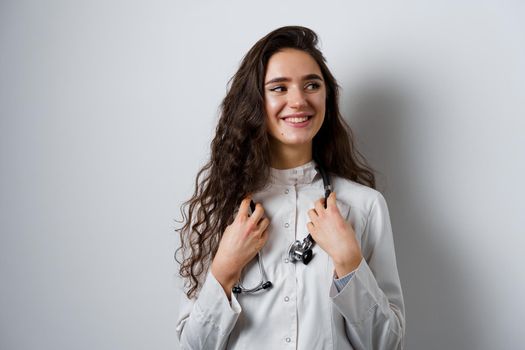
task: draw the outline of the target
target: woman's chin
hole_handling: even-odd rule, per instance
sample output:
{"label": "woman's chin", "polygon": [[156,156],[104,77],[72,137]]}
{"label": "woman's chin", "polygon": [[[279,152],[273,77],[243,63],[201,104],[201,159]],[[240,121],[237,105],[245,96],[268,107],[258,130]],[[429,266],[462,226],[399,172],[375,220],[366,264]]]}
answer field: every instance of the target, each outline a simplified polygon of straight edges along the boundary
{"label": "woman's chin", "polygon": [[280,145],[287,148],[294,149],[292,148],[303,149],[301,148],[308,149],[312,144],[312,138],[306,138],[302,139],[297,139],[279,140]]}

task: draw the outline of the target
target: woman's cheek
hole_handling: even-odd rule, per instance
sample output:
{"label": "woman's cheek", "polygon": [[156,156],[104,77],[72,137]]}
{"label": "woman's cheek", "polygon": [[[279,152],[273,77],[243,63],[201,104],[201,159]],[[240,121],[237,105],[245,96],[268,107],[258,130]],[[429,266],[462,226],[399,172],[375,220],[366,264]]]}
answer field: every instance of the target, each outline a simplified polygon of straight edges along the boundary
{"label": "woman's cheek", "polygon": [[281,99],[277,97],[273,96],[267,96],[266,99],[266,110],[268,114],[269,117],[276,117],[277,113],[281,107],[282,103]]}

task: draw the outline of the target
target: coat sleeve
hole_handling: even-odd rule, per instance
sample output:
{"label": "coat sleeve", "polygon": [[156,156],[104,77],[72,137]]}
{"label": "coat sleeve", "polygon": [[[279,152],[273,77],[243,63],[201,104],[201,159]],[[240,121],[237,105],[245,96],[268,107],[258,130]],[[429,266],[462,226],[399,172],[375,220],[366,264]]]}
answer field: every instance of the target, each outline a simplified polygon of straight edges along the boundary
{"label": "coat sleeve", "polygon": [[397,269],[392,230],[387,205],[383,196],[377,191],[377,196],[371,207],[361,242],[361,247],[363,259],[349,282],[339,292],[332,282],[330,293],[334,309],[344,317],[347,337],[355,349],[404,349],[405,337],[405,315],[403,297]]}
{"label": "coat sleeve", "polygon": [[233,293],[231,303],[228,299],[222,287],[210,271],[208,273],[206,279],[200,292],[196,299],[189,300],[183,292],[176,331],[181,349],[207,349],[214,350],[225,349],[229,335],[234,327],[239,315],[241,311],[241,307]]}

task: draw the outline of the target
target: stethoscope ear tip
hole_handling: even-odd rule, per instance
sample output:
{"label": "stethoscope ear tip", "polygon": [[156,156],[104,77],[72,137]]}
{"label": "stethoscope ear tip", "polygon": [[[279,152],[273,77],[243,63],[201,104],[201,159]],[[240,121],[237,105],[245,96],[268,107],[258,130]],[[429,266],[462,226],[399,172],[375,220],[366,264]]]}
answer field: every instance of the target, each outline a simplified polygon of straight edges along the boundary
{"label": "stethoscope ear tip", "polygon": [[273,287],[273,285],[270,281],[268,281],[266,282],[262,285],[263,290],[264,289],[268,289]]}

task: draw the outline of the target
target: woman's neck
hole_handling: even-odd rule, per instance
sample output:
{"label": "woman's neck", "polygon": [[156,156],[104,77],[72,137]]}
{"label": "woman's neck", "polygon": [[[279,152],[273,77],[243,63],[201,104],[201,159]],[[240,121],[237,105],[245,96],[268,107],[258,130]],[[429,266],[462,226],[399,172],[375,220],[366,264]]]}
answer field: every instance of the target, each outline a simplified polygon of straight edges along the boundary
{"label": "woman's neck", "polygon": [[300,166],[306,164],[312,160],[312,143],[301,145],[288,146],[280,144],[278,145],[272,145],[270,142],[270,155],[271,167],[277,169],[288,169]]}

